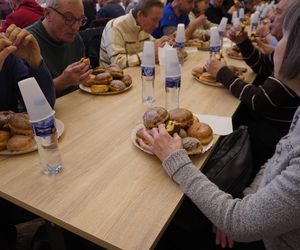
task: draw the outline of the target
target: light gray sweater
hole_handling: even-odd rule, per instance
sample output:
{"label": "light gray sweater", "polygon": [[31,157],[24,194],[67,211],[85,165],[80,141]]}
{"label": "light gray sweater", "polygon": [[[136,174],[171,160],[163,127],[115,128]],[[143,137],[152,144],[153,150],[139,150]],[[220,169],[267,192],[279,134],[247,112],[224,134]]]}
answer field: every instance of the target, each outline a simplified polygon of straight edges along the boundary
{"label": "light gray sweater", "polygon": [[232,196],[218,189],[216,185],[211,182],[194,166],[184,150],[179,150],[167,158],[163,163],[164,168],[168,174],[174,181],[178,183],[183,191],[211,221],[215,225],[235,240],[245,242],[259,240],[263,240],[266,248],[279,250],[292,249],[296,250],[300,249],[300,120],[298,119],[300,115],[300,107],[296,112],[288,134],[278,142],[274,156],[263,166],[250,187],[245,190],[245,197],[242,199],[233,199]]}

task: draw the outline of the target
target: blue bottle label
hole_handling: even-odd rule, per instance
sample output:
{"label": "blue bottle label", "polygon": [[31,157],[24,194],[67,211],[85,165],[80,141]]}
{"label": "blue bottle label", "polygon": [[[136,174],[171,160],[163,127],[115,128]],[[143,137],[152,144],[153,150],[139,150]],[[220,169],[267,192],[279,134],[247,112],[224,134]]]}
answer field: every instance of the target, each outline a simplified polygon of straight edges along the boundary
{"label": "blue bottle label", "polygon": [[224,31],[219,31],[219,35],[220,37],[224,37],[225,33],[224,35]]}
{"label": "blue bottle label", "polygon": [[32,125],[34,132],[34,133],[36,136],[45,137],[49,136],[55,133],[56,133],[55,121],[54,116],[52,116],[45,119],[37,122],[33,122]]}
{"label": "blue bottle label", "polygon": [[185,48],[185,42],[177,42],[176,40],[176,48]]}
{"label": "blue bottle label", "polygon": [[155,67],[152,67],[142,66],[142,76],[154,76],[155,74]]}
{"label": "blue bottle label", "polygon": [[258,23],[252,23],[251,29],[253,30],[257,29]]}
{"label": "blue bottle label", "polygon": [[165,86],[167,88],[180,88],[181,86],[181,78],[180,76],[177,76],[173,77],[166,77]]}
{"label": "blue bottle label", "polygon": [[215,47],[210,47],[210,52],[215,52],[216,53],[220,52],[220,46],[213,46]]}

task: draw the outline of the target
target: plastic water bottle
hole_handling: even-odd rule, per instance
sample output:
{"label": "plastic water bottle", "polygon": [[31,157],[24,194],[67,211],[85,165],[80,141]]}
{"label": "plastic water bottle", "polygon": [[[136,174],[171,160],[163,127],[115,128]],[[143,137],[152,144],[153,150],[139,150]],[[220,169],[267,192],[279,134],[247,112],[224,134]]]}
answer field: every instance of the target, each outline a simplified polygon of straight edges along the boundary
{"label": "plastic water bottle", "polygon": [[33,129],[36,142],[38,147],[39,158],[43,169],[43,173],[48,175],[52,174],[56,174],[60,172],[62,167],[62,161],[58,147],[57,133],[55,121],[55,112],[50,106],[39,86],[34,78],[30,78],[19,82],[19,87],[28,112]]}
{"label": "plastic water bottle", "polygon": [[155,63],[154,46],[153,42],[149,41],[145,41],[147,42],[144,42],[144,48],[142,58],[141,72],[142,78],[142,103],[148,105],[154,103],[155,99],[154,87],[155,73]]}
{"label": "plastic water bottle", "polygon": [[220,51],[221,49],[221,45],[219,32],[217,28],[218,27],[212,27],[210,30],[210,55],[211,57],[215,57],[216,59],[220,59],[221,57]]}
{"label": "plastic water bottle", "polygon": [[218,30],[221,42],[221,50],[223,46],[223,39],[225,35],[226,27],[226,26],[228,22],[228,18],[224,17],[221,20],[221,21],[218,27]]}
{"label": "plastic water bottle", "polygon": [[239,11],[239,15],[238,13],[239,17],[241,23],[244,22],[244,8],[240,8]]}
{"label": "plastic water bottle", "polygon": [[176,50],[172,48],[166,50],[166,59],[165,86],[165,106],[167,110],[171,110],[177,108],[179,108],[179,98],[181,83],[181,75],[179,62]]}
{"label": "plastic water bottle", "polygon": [[175,41],[176,42],[176,46],[179,62],[181,66],[184,64],[185,46],[185,25],[183,24],[178,24],[177,29]]}
{"label": "plastic water bottle", "polygon": [[251,21],[250,27],[251,25],[251,32],[254,33],[255,33],[258,26],[259,20],[259,15],[260,15],[258,11],[254,12],[256,13],[251,14],[251,19],[250,23]]}

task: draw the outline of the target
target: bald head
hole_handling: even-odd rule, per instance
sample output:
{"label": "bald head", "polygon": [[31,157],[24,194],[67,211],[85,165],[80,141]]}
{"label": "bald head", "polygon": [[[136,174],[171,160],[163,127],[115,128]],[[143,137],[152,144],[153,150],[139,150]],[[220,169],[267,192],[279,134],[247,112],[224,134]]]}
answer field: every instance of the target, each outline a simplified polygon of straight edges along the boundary
{"label": "bald head", "polygon": [[82,6],[83,4],[82,0],[46,0],[46,7],[50,7],[57,8],[62,4],[76,3],[80,3]]}

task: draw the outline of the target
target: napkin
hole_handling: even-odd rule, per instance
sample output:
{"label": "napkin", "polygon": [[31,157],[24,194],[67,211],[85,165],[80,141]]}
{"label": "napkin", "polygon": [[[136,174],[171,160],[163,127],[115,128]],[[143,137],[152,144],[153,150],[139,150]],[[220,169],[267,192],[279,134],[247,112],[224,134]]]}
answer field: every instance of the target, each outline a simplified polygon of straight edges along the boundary
{"label": "napkin", "polygon": [[214,133],[214,134],[221,135],[227,135],[233,132],[232,120],[231,117],[229,117],[210,115],[209,115],[200,114],[196,115],[200,121],[208,124],[212,129]]}

